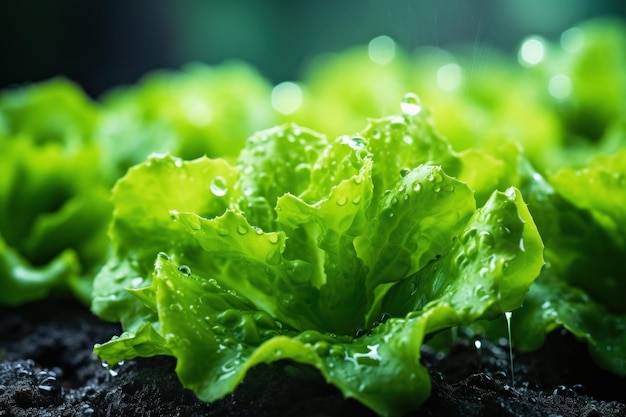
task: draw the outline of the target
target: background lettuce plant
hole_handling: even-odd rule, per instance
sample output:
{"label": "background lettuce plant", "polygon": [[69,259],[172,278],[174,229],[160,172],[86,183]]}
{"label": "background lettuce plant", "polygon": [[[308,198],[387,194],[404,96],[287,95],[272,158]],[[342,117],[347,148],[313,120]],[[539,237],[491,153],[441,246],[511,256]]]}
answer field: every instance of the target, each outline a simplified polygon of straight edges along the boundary
{"label": "background lettuce plant", "polygon": [[106,231],[110,218],[109,188],[115,179],[104,177],[101,150],[93,135],[99,114],[96,106],[76,86],[64,79],[56,79],[33,86],[3,91],[0,97],[0,304],[15,305],[45,297],[51,292],[66,292],[70,290],[87,305],[90,301],[93,276],[107,257],[109,246]]}

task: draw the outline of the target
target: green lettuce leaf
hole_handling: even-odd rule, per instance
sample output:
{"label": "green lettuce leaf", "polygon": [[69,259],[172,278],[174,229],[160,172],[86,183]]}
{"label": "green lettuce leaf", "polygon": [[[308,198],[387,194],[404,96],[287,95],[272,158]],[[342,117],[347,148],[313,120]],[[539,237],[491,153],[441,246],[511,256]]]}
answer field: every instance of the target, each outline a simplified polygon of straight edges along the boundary
{"label": "green lettuce leaf", "polygon": [[475,212],[464,229],[444,255],[431,262],[412,276],[408,277],[391,288],[383,300],[382,309],[396,316],[403,311],[428,309],[431,304],[451,304],[463,319],[461,323],[468,324],[480,318],[492,318],[500,314],[520,307],[528,289],[541,270],[543,246],[542,241],[519,191],[512,188],[503,193],[496,191],[483,207]]}
{"label": "green lettuce leaf", "polygon": [[125,289],[144,286],[149,282],[156,255],[162,251],[178,257],[181,252],[193,257],[197,246],[193,237],[188,235],[181,224],[173,221],[178,211],[190,211],[209,217],[221,214],[239,198],[239,193],[233,187],[238,175],[235,169],[225,161],[202,158],[183,164],[182,160],[168,155],[154,154],[142,165],[129,170],[127,174],[119,180],[112,192],[112,198],[115,208],[109,234],[115,245],[114,253],[95,278],[92,305],[92,311],[108,320],[121,321],[127,329],[134,329],[141,324],[144,317],[149,317],[153,314]]}
{"label": "green lettuce leaf", "polygon": [[626,375],[626,342],[623,336],[626,329],[626,314],[611,312],[604,304],[593,299],[584,290],[568,284],[555,275],[548,269],[532,286],[524,303],[524,307],[513,314],[511,324],[514,346],[518,349],[530,351],[540,348],[543,344],[547,333],[562,327],[587,344],[591,355],[597,364],[603,368],[619,375]]}
{"label": "green lettuce leaf", "polygon": [[609,232],[621,247],[626,248],[626,148],[610,156],[598,155],[585,168],[578,170],[567,168],[562,169],[550,177],[550,181],[560,194],[579,208],[589,210],[600,224]]}

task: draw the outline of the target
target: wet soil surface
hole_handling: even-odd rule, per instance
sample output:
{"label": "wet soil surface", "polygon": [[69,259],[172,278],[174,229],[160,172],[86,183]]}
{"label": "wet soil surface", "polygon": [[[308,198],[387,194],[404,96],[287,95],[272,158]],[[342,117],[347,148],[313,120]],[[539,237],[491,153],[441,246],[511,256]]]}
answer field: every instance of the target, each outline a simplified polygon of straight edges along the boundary
{"label": "wet soil surface", "polygon": [[[107,340],[121,331],[117,325],[100,321],[82,307],[68,302],[46,302],[13,309],[0,309],[0,416],[199,416],[375,416],[372,412],[354,400],[347,400],[334,388],[315,378],[302,378],[302,371],[287,362],[255,367],[234,393],[213,404],[201,403],[192,393],[181,386],[174,372],[175,360],[167,357],[144,358],[129,361],[112,369],[105,368],[92,352],[93,343]],[[503,339],[494,344],[482,339],[478,350],[474,340],[460,336],[446,355],[423,348],[423,361],[431,371],[433,382],[432,394],[427,402],[409,416],[568,416],[594,417],[605,416],[626,416],[626,380],[599,369],[592,362],[585,346],[566,333],[557,332],[549,335],[545,347],[536,353],[515,353],[515,384],[511,378],[508,343]]]}

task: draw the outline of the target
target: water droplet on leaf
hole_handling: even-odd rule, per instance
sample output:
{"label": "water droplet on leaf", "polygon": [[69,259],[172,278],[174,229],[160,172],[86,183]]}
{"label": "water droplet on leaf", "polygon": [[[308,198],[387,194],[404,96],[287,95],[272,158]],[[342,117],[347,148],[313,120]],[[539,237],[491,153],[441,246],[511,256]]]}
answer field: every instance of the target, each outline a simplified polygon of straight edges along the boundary
{"label": "water droplet on leaf", "polygon": [[210,190],[215,196],[220,197],[226,195],[227,191],[227,184],[225,179],[221,176],[216,176],[211,180],[210,185]]}
{"label": "water droplet on leaf", "polygon": [[187,277],[191,275],[191,270],[189,266],[185,265],[182,265],[178,267],[179,272],[185,276],[187,276]]}
{"label": "water droplet on leaf", "polygon": [[413,93],[406,93],[401,103],[401,110],[405,115],[412,116],[416,116],[421,112],[422,108],[421,101],[417,95]]}
{"label": "water droplet on leaf", "polygon": [[363,137],[359,136],[355,136],[351,138],[350,138],[347,143],[352,148],[356,150],[364,148],[367,144],[366,140]]}

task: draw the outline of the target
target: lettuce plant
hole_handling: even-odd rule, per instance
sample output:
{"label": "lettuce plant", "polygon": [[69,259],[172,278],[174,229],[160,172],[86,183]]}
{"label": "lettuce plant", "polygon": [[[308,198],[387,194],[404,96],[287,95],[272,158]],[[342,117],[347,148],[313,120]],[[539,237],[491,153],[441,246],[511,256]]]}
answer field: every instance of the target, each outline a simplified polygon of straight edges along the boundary
{"label": "lettuce plant", "polygon": [[100,100],[102,114],[97,133],[103,150],[112,159],[111,168],[116,176],[122,176],[130,166],[140,163],[152,152],[167,152],[185,159],[192,159],[202,156],[236,158],[247,137],[256,131],[274,126],[277,122],[277,117],[270,104],[271,85],[251,67],[241,62],[231,62],[212,67],[197,63],[189,64],[176,71],[155,71],[146,75],[137,84],[116,87],[106,92]]}
{"label": "lettuce plant", "polygon": [[512,322],[514,343],[518,349],[533,350],[543,346],[544,334],[562,326],[580,339],[587,342],[592,356],[600,366],[619,375],[626,375],[626,340],[623,336],[626,328],[626,310],[623,299],[626,289],[623,261],[626,251],[626,150],[610,155],[598,155],[583,169],[562,168],[546,180],[536,174],[524,187],[530,209],[546,245],[545,255],[546,265],[541,275],[531,288],[522,308],[514,313]]}
{"label": "lettuce plant", "polygon": [[95,347],[95,353],[110,364],[139,356],[170,355],[177,358],[176,372],[184,385],[208,402],[232,392],[254,364],[288,360],[316,368],[326,381],[382,415],[400,415],[422,403],[431,392],[428,371],[420,362],[420,349],[427,336],[447,327],[466,324],[518,308],[543,264],[543,243],[519,189],[489,190],[479,207],[465,177],[477,183],[466,158],[458,154],[433,129],[428,113],[410,93],[404,100],[402,114],[372,121],[359,135],[330,139],[291,123],[252,135],[235,163],[205,157],[187,162],[168,155],[154,155],[128,172],[113,188],[114,219],[109,233],[116,251],[96,278],[92,308],[101,317],[122,322],[125,333]]}
{"label": "lettuce plant", "polygon": [[93,277],[108,255],[109,245],[106,232],[111,213],[109,191],[114,179],[104,177],[101,151],[92,134],[99,118],[97,108],[73,83],[59,78],[35,85],[3,91],[0,97],[0,305],[16,305],[43,298],[53,292],[73,292],[84,304],[89,304]]}

